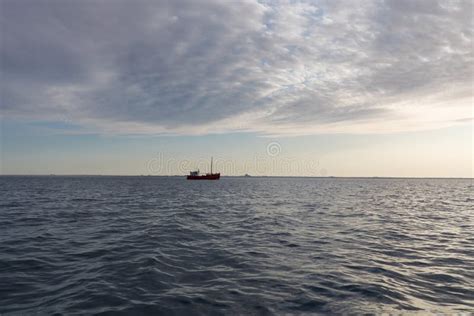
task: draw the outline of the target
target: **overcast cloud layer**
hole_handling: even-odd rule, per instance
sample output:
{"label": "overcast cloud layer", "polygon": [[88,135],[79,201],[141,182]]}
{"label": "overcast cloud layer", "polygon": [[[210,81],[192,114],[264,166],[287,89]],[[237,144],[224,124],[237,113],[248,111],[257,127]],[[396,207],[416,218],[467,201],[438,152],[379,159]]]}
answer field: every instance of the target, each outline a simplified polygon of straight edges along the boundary
{"label": "overcast cloud layer", "polygon": [[236,131],[254,131],[269,135],[287,135],[335,132],[362,133],[401,131],[435,128],[469,120],[472,116],[473,76],[473,37],[472,1],[419,1],[413,0],[367,1],[119,1],[1,0],[1,96],[2,116],[51,121],[67,121],[82,126],[87,130],[109,133],[158,133],[199,134]]}

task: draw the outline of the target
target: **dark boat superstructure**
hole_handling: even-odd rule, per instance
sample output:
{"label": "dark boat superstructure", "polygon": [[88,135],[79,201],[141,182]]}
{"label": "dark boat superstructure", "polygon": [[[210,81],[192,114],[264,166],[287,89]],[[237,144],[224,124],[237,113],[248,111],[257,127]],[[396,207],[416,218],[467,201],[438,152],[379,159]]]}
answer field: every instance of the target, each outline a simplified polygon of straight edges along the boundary
{"label": "dark boat superstructure", "polygon": [[191,171],[189,176],[188,174],[187,178],[189,180],[216,180],[220,179],[220,173],[212,173],[212,170],[213,160],[211,156],[211,172],[201,176],[199,170],[195,171]]}

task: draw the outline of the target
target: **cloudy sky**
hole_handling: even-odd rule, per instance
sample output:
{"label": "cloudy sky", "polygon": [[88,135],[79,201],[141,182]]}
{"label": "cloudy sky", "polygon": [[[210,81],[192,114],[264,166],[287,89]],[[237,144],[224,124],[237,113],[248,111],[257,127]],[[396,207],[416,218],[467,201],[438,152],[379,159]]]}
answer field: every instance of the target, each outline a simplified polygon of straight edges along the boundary
{"label": "cloudy sky", "polygon": [[[158,156],[186,160],[191,164],[211,153],[240,166],[230,173],[244,172],[245,163],[260,155],[270,160],[317,161],[310,167],[265,169],[264,174],[448,176],[472,176],[473,73],[473,1],[398,0],[388,1],[210,1],[118,1],[0,0],[1,68],[2,173],[103,173],[131,174],[142,173],[179,173],[184,167],[174,166],[150,171],[149,163]],[[366,158],[375,156],[381,159],[378,164]],[[277,147],[277,156],[268,152]],[[254,163],[251,171],[259,173]],[[76,154],[90,152],[83,157]]]}

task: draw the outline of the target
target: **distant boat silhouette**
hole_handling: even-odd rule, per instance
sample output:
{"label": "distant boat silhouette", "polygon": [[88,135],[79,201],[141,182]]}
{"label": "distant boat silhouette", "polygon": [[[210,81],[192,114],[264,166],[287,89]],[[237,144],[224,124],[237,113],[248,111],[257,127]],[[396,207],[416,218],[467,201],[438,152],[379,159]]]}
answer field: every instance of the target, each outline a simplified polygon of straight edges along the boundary
{"label": "distant boat silhouette", "polygon": [[187,176],[187,180],[219,180],[220,178],[220,173],[212,173],[213,159],[211,156],[211,172],[204,175],[200,175],[200,173],[199,169],[196,171],[191,171],[189,175]]}

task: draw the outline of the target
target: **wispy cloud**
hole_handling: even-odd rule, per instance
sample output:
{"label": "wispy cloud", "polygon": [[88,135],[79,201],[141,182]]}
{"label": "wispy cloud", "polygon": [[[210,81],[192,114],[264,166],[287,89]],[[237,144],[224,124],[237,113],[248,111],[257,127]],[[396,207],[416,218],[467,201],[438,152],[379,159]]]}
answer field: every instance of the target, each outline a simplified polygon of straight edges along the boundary
{"label": "wispy cloud", "polygon": [[269,135],[292,135],[334,132],[370,133],[424,129],[446,126],[472,115],[473,79],[473,9],[471,1],[358,1],[357,5],[343,1],[113,1],[56,1],[52,0],[26,1],[1,0],[1,101],[3,118],[20,117],[35,120],[59,120],[66,116],[69,121],[100,132],[113,133],[152,133],[199,134],[238,131],[254,131]]}

